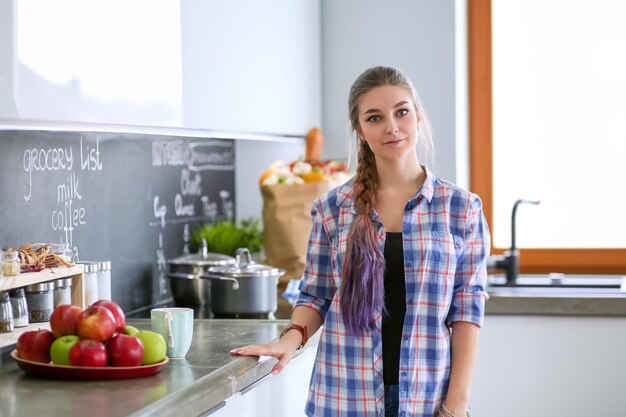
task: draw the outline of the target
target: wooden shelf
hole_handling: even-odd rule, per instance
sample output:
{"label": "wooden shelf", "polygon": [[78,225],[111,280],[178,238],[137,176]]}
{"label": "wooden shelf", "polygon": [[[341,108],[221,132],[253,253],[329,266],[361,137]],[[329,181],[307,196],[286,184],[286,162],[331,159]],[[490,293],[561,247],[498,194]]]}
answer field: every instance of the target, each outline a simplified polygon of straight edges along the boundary
{"label": "wooden shelf", "polygon": [[[72,303],[85,309],[84,280],[84,265],[78,264],[70,267],[66,267],[48,268],[39,272],[23,273],[13,276],[8,276],[0,277],[0,291],[6,291],[34,284],[53,281],[64,278],[72,278]],[[15,345],[20,335],[27,331],[41,329],[45,329],[50,330],[49,322],[40,322],[36,323],[32,323],[25,327],[15,328],[13,332],[7,333],[0,333],[0,349],[8,346]]]}
{"label": "wooden shelf", "polygon": [[58,279],[80,274],[83,274],[84,267],[81,263],[70,267],[64,267],[50,268],[37,272],[22,273],[14,276],[5,276],[0,279],[0,291],[8,291],[8,290],[42,282],[52,281]]}
{"label": "wooden shelf", "polygon": [[39,272],[22,273],[14,276],[5,276],[0,278],[0,291],[8,291],[15,288],[24,287],[28,285],[52,281],[64,278],[72,278],[72,303],[85,309],[84,284],[84,265],[79,264],[69,267],[61,267],[45,269]]}

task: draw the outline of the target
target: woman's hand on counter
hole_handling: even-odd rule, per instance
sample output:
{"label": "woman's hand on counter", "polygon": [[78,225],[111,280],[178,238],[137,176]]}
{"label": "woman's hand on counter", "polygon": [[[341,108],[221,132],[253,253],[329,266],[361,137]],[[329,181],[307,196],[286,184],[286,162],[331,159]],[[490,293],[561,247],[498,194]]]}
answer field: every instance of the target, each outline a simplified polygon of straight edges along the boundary
{"label": "woman's hand on counter", "polygon": [[272,368],[272,374],[275,375],[284,369],[293,357],[295,352],[301,343],[301,335],[296,331],[289,331],[280,339],[270,343],[258,345],[250,345],[233,349],[229,352],[233,355],[246,356],[269,356],[277,358],[279,362]]}
{"label": "woman's hand on counter", "polygon": [[[272,370],[273,375],[278,374],[292,359],[296,350],[301,346],[304,336],[307,332],[302,333],[294,328],[290,328],[279,340],[270,343],[258,345],[250,345],[234,349],[230,351],[232,355],[251,356],[269,356],[277,358],[279,360]],[[320,327],[322,323],[322,318],[318,312],[310,307],[306,306],[296,306],[292,312],[291,323],[296,324],[301,327],[308,329],[308,334],[314,334]]]}

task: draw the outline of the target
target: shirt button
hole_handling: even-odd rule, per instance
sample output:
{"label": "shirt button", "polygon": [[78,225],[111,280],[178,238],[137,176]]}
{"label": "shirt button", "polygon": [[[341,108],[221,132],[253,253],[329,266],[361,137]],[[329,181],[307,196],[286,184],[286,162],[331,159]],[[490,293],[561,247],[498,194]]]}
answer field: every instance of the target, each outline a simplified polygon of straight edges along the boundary
{"label": "shirt button", "polygon": [[403,233],[408,235],[409,234],[411,233],[411,226],[409,225],[405,225],[403,228]]}
{"label": "shirt button", "polygon": [[401,376],[404,377],[408,376],[407,375],[407,373],[405,372],[401,372]]}
{"label": "shirt button", "polygon": [[406,262],[405,265],[407,268],[411,268],[412,267],[412,263],[410,262]]}
{"label": "shirt button", "polygon": [[398,414],[403,417],[407,414],[403,411]]}

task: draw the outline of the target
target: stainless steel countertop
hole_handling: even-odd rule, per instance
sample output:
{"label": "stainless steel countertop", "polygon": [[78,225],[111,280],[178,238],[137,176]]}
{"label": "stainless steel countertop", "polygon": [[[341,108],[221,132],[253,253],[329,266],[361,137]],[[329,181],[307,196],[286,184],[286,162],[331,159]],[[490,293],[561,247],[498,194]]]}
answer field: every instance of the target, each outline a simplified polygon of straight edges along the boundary
{"label": "stainless steel countertop", "polygon": [[[120,417],[125,416],[196,416],[221,405],[225,399],[253,384],[269,374],[276,360],[272,358],[236,357],[230,355],[230,349],[244,345],[267,342],[277,338],[288,322],[283,320],[195,320],[193,342],[191,348],[185,359],[172,359],[159,374],[146,377],[104,381],[73,381],[40,379],[28,376],[20,370],[12,359],[3,359],[0,369],[0,417],[60,416]],[[131,324],[141,329],[150,329],[150,320],[128,320]],[[305,349],[314,348],[314,339]]]}

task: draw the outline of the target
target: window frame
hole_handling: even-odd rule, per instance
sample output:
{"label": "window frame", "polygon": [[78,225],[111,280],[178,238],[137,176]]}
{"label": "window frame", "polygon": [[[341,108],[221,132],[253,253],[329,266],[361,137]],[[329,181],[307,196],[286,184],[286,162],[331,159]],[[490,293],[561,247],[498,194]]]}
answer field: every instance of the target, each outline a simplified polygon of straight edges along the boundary
{"label": "window frame", "polygon": [[[493,163],[492,68],[492,31],[491,0],[468,0],[468,55],[469,125],[470,189],[481,197],[485,216],[489,225],[493,225]],[[626,274],[626,248],[610,249],[567,249],[520,249],[520,271],[524,273],[547,273],[554,272],[588,274]],[[492,242],[491,254],[502,254],[506,249],[494,247]]]}

